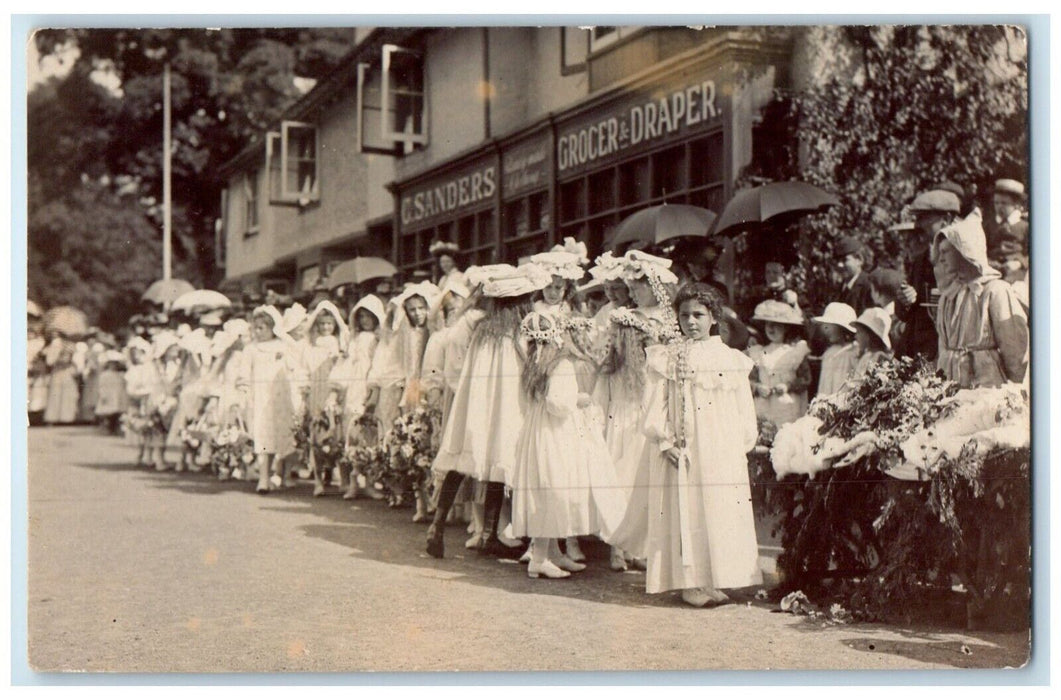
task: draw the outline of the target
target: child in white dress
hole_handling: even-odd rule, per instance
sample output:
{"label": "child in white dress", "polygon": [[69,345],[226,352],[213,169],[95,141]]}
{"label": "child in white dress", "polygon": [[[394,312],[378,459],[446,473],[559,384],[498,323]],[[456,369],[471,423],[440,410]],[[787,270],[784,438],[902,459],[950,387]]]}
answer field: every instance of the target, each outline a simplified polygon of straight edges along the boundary
{"label": "child in white dress", "polygon": [[151,446],[149,432],[142,427],[145,420],[150,416],[151,410],[149,398],[155,393],[159,379],[155,365],[150,359],[152,344],[138,336],[133,336],[129,341],[126,348],[129,359],[129,364],[125,374],[125,389],[130,401],[128,412],[130,424],[138,427],[129,437],[133,439],[138,447],[137,467],[142,467],[150,457]]}
{"label": "child in white dress", "polygon": [[754,345],[749,348],[748,355],[755,363],[751,379],[757,414],[779,427],[804,415],[808,402],[807,390],[811,382],[811,374],[808,359],[810,352],[809,346],[799,335],[804,327],[803,315],[791,305],[781,301],[767,300],[756,306],[752,321],[762,323],[768,343],[764,346]]}
{"label": "child in white dress", "polygon": [[291,394],[291,381],[297,371],[289,351],[290,340],[283,331],[281,313],[271,305],[257,307],[252,314],[254,341],[245,349],[243,362],[237,385],[243,394],[242,403],[246,406],[248,427],[257,457],[258,475],[257,493],[266,495],[270,490],[270,478],[279,461],[294,449],[293,429],[294,409]]}
{"label": "child in white dress", "polygon": [[858,361],[858,347],[855,341],[855,328],[851,325],[856,319],[855,310],[848,305],[837,301],[827,305],[822,316],[814,317],[813,321],[821,325],[822,334],[830,344],[821,356],[821,368],[817,392],[817,396],[827,396],[835,393],[854,372]]}
{"label": "child in white dress", "polygon": [[519,329],[522,319],[530,310],[532,294],[550,283],[552,277],[536,266],[497,265],[478,269],[468,268],[467,277],[474,284],[483,284],[483,294],[490,299],[487,314],[477,323],[464,363],[433,470],[444,475],[434,519],[427,533],[427,552],[438,559],[444,556],[444,531],[447,517],[465,475],[485,483],[483,535],[476,547],[480,553],[507,557],[521,554],[502,543],[498,536],[505,486],[509,481],[515,458],[515,446],[523,420],[519,386],[523,360]]}
{"label": "child in white dress", "polygon": [[338,308],[330,301],[325,300],[319,303],[307,317],[306,324],[309,328],[308,336],[302,350],[302,370],[305,374],[304,408],[310,419],[310,446],[308,460],[314,480],[313,496],[318,497],[325,493],[323,471],[330,460],[339,455],[324,454],[322,442],[326,424],[335,432],[341,429],[338,405],[328,402],[332,387],[330,380],[332,370],[345,352],[349,341],[349,331]]}
{"label": "child in white dress", "polygon": [[[344,439],[348,442],[358,420],[364,413],[366,399],[368,395],[367,377],[379,339],[379,330],[384,320],[385,313],[383,303],[377,296],[371,294],[361,298],[349,313],[350,326],[353,330],[346,355],[335,364],[329,378],[331,393],[328,402],[338,407],[342,416]],[[350,465],[350,472],[341,474],[341,478],[347,479],[347,489],[343,496],[344,500],[356,499],[360,491],[358,480],[361,475],[355,465]]]}
{"label": "child in white dress", "polygon": [[[585,414],[593,402],[588,394],[580,391],[562,319],[532,311],[521,324],[521,334],[528,343],[527,358],[522,371],[521,384],[524,419],[517,444],[512,480],[512,529],[515,536],[532,537],[528,570],[529,577],[563,578],[586,567],[571,556],[570,542],[579,535],[594,535],[610,528],[602,522],[601,510],[593,486],[596,479],[611,472],[610,455],[602,437]],[[621,516],[622,503],[614,499],[616,507],[611,510],[613,525]],[[568,552],[561,554],[556,538],[568,538]]]}
{"label": "child in white dress", "polygon": [[603,411],[605,436],[615,468],[614,482],[620,487],[627,505],[625,517],[614,536],[627,543],[625,550],[613,547],[610,566],[615,571],[626,570],[629,563],[642,564],[647,527],[645,511],[648,474],[642,463],[646,439],[639,429],[644,397],[646,348],[676,339],[678,331],[667,286],[678,283],[677,277],[670,271],[671,261],[637,251],[630,251],[622,260],[621,277],[626,283],[636,308],[619,308],[612,312],[607,346],[594,389],[593,399]]}
{"label": "child in white dress", "polygon": [[659,593],[680,588],[684,602],[697,607],[724,602],[729,598],[718,589],[743,587],[761,583],[746,455],[757,440],[757,423],[748,376],[752,368],[751,360],[710,333],[721,313],[721,299],[709,285],[693,282],[682,289],[674,300],[684,340],[667,346],[659,345],[648,348],[648,375],[643,430],[649,442],[645,457],[651,473],[649,482],[646,593]]}

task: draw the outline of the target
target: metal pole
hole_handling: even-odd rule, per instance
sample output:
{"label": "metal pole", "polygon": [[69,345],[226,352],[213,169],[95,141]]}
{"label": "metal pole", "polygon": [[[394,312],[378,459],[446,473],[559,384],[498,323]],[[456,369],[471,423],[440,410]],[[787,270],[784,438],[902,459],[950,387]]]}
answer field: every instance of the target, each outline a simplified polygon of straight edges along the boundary
{"label": "metal pole", "polygon": [[163,157],[163,194],[164,218],[163,241],[163,280],[171,279],[171,212],[172,208],[171,195],[171,144],[170,67],[168,61],[164,67],[164,134]]}

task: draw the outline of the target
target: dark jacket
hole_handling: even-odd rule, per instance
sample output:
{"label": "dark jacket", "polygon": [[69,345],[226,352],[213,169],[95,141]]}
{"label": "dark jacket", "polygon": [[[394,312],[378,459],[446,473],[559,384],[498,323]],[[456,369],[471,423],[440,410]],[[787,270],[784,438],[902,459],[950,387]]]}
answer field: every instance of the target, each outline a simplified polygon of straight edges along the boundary
{"label": "dark jacket", "polygon": [[894,351],[897,356],[908,357],[922,355],[932,362],[938,357],[938,335],[935,323],[924,305],[931,300],[931,291],[936,285],[935,275],[927,252],[914,260],[904,260],[906,276],[909,284],[916,290],[917,298],[911,306],[904,306],[902,300],[897,301],[895,307],[896,317],[899,321],[897,331],[894,335]]}
{"label": "dark jacket", "polygon": [[867,308],[874,306],[873,300],[871,294],[871,287],[868,274],[862,270],[855,279],[854,284],[849,288],[841,287],[838,300],[850,306],[855,310],[856,314],[860,314]]}

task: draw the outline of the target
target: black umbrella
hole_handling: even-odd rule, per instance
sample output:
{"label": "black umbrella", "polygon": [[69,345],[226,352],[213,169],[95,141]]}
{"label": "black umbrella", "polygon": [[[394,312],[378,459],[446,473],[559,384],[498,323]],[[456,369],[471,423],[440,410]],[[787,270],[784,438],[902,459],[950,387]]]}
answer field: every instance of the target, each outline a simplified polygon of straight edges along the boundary
{"label": "black umbrella", "polygon": [[799,181],[787,181],[770,183],[738,192],[726,205],[716,220],[712,234],[716,235],[724,232],[736,233],[784,214],[807,214],[817,212],[840,203],[837,197],[815,186]]}

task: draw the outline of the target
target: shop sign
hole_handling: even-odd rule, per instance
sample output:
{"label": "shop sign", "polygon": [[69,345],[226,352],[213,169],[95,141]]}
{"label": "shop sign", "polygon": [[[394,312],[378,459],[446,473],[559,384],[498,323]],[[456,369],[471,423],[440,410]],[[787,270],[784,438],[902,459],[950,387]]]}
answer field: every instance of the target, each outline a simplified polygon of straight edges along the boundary
{"label": "shop sign", "polygon": [[642,94],[625,100],[588,120],[581,120],[577,123],[561,129],[557,137],[557,169],[560,174],[596,165],[602,161],[623,155],[628,150],[648,146],[671,137],[703,128],[721,116],[714,80],[699,80],[657,97],[648,97]]}
{"label": "shop sign", "polygon": [[400,200],[400,216],[402,229],[415,228],[443,218],[455,218],[465,211],[477,208],[488,202],[496,195],[498,184],[496,162],[487,162],[454,174],[448,174],[429,183],[402,193]]}
{"label": "shop sign", "polygon": [[524,142],[504,151],[502,158],[502,193],[505,198],[513,197],[523,193],[548,187],[550,179],[550,165],[549,161],[551,142],[547,135],[543,135],[530,141]]}

